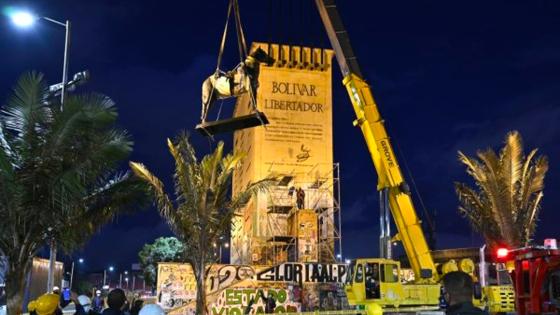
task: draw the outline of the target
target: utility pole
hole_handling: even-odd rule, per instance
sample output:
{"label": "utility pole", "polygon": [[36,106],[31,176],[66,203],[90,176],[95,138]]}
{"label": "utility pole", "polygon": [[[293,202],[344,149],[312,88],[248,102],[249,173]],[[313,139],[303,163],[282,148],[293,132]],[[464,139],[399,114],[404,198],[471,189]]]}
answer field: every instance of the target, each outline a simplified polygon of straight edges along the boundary
{"label": "utility pole", "polygon": [[74,274],[74,269],[75,263],[76,262],[72,261],[71,270],[71,272],[69,284],[69,288],[72,289],[73,280]]}
{"label": "utility pole", "polygon": [[49,264],[48,268],[47,285],[47,289],[46,287],[47,292],[52,293],[52,292],[54,285],[54,277],[56,260],[57,250],[56,245],[56,241],[54,235],[52,235],[52,228],[48,228],[48,230],[50,241],[50,249]]}

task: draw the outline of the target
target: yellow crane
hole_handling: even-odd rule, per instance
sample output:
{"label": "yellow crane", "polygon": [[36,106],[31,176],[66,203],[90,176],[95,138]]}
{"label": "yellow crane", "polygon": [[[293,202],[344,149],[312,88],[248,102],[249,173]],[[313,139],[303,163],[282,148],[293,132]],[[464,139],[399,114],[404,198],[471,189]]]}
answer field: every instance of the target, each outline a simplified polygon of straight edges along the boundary
{"label": "yellow crane", "polygon": [[[354,125],[361,129],[378,176],[377,189],[385,194],[398,231],[393,239],[401,241],[415,276],[415,283],[403,285],[400,276],[400,263],[394,260],[379,258],[361,258],[352,261],[351,283],[345,288],[350,304],[366,307],[372,313],[392,309],[410,309],[435,308],[439,307],[440,287],[438,283],[440,276],[433,259],[410,195],[409,188],[405,181],[370,87],[365,80],[362,74],[334,0],[315,0],[319,12],[342,73],[343,81],[356,114]],[[513,311],[513,290],[511,286],[494,286],[483,288],[484,297],[478,301],[488,307],[490,312],[502,312]],[[443,265],[440,271],[462,270],[474,276],[475,270],[474,263],[469,259],[464,259],[458,264],[452,261]]]}

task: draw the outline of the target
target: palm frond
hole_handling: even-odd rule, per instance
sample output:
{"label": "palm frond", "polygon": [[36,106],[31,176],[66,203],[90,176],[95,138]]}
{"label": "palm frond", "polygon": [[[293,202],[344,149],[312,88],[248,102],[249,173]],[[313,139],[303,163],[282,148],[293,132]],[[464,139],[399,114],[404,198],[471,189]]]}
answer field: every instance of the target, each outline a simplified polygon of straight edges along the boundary
{"label": "palm frond", "polygon": [[467,166],[467,173],[473,177],[476,182],[482,182],[486,181],[486,175],[483,166],[480,164],[475,160],[470,158],[460,151],[458,153],[458,158],[460,162]]}
{"label": "palm frond", "polygon": [[47,87],[43,79],[43,75],[36,72],[30,72],[22,75],[13,90],[13,94],[9,101],[3,108],[1,112],[2,116],[1,118],[6,128],[14,132],[15,136],[19,139],[26,138],[29,140],[34,134],[41,131],[41,124],[47,123],[51,118],[51,112],[46,104],[44,96],[47,90]]}
{"label": "palm frond", "polygon": [[456,183],[456,190],[460,203],[459,211],[468,218],[474,228],[484,234],[490,244],[506,243],[512,246],[520,246],[527,242],[534,232],[544,186],[544,177],[548,169],[547,159],[543,156],[536,158],[536,149],[531,151],[526,157],[523,156],[522,139],[518,132],[514,131],[507,134],[504,146],[501,150],[499,156],[491,149],[476,152],[480,162],[459,152],[459,160],[467,166],[467,173],[473,177],[477,190],[460,183]]}
{"label": "palm frond", "polygon": [[466,216],[475,230],[487,235],[492,229],[489,228],[494,221],[491,207],[489,207],[487,200],[484,200],[482,196],[473,189],[462,183],[455,182],[455,189],[461,204],[459,211],[462,215]]}
{"label": "palm frond", "polygon": [[272,178],[266,178],[250,184],[237,194],[233,196],[228,208],[234,211],[238,210],[244,206],[249,202],[251,198],[255,196],[259,193],[263,193],[267,192],[271,185],[277,181]]}
{"label": "palm frond", "polygon": [[549,168],[548,163],[548,159],[544,156],[540,156],[535,162],[534,168],[535,168],[534,175],[530,183],[529,193],[535,193],[540,191],[544,189],[544,178]]}
{"label": "palm frond", "polygon": [[505,144],[500,154],[500,162],[499,172],[503,185],[503,192],[506,197],[508,205],[508,210],[513,217],[517,217],[517,210],[516,206],[517,200],[517,194],[519,182],[522,175],[523,163],[523,151],[521,138],[518,132],[514,131],[507,134]]}
{"label": "palm frond", "polygon": [[[189,148],[184,148],[185,146],[189,146],[188,141],[184,141],[183,139],[178,139],[178,142],[176,146],[170,139],[167,139],[167,143],[169,150],[175,161],[175,172],[174,176],[175,184],[175,191],[179,202],[190,200],[196,200],[199,193],[197,184],[196,167],[192,165],[197,163],[187,162],[192,160],[192,156],[185,158],[185,152],[190,152]],[[191,154],[187,154],[187,156]]]}
{"label": "palm frond", "polygon": [[527,177],[527,175],[531,165],[533,165],[533,159],[538,151],[538,149],[533,149],[525,159],[524,163],[523,164],[523,168],[521,180],[522,180]]}
{"label": "palm frond", "polygon": [[146,182],[151,188],[155,195],[159,209],[165,216],[174,210],[173,204],[168,196],[164,190],[164,186],[160,179],[155,176],[141,163],[134,162],[130,161],[129,164],[131,169],[134,173],[138,177]]}
{"label": "palm frond", "polygon": [[114,125],[118,116],[116,110],[115,104],[113,100],[107,96],[97,93],[91,93],[89,94],[82,94],[70,97],[69,100],[70,103],[75,102],[81,105],[82,108],[89,121],[95,122],[96,128],[106,128]]}
{"label": "palm frond", "polygon": [[506,139],[506,143],[500,154],[500,170],[506,180],[507,184],[511,191],[515,191],[515,185],[519,180],[522,174],[523,164],[523,150],[521,137],[517,131],[507,133]]}
{"label": "palm frond", "polygon": [[20,159],[16,151],[13,150],[11,144],[9,143],[5,134],[5,128],[2,121],[0,119],[0,154],[2,154],[3,164],[4,165],[10,164],[12,169],[18,168],[20,163]]}
{"label": "palm frond", "polygon": [[524,231],[523,240],[525,244],[523,245],[528,245],[528,243],[531,239],[531,238],[534,233],[536,226],[536,218],[538,217],[538,213],[540,209],[541,203],[543,196],[544,196],[542,192],[539,192],[531,201],[527,212],[528,215],[525,221],[521,227]]}

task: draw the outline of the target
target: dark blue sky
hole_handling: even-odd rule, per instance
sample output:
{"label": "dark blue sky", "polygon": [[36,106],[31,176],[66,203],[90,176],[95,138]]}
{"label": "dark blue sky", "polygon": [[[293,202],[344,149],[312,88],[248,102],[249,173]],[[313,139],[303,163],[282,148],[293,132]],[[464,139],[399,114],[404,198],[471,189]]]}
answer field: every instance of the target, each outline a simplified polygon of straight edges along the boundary
{"label": "dark blue sky", "polygon": [[[425,204],[430,212],[436,212],[438,248],[478,246],[480,242],[457,212],[457,202],[453,188],[453,181],[465,180],[464,169],[457,161],[457,150],[472,154],[479,148],[499,146],[508,130],[517,129],[522,133],[527,149],[537,147],[550,158],[550,170],[546,179],[545,197],[537,237],[560,237],[556,224],[560,207],[560,173],[556,163],[560,156],[560,18],[560,3],[553,1],[390,1],[338,0],[339,8],[366,78],[370,82],[390,134],[401,149],[399,157],[402,166],[405,158]],[[135,142],[134,160],[144,162],[157,174],[169,181],[173,165],[164,140],[183,129],[191,130],[199,118],[200,86],[204,78],[213,72],[227,5],[227,1],[118,1],[56,1],[36,0],[1,4],[27,6],[46,16],[73,21],[70,73],[86,69],[92,72],[92,81],[83,90],[95,90],[111,96],[118,104],[121,126],[129,130]],[[342,180],[343,245],[346,257],[373,256],[377,253],[378,211],[375,173],[360,132],[351,126],[354,115],[336,69],[334,79],[334,100],[335,160],[341,162]],[[4,16],[0,20],[0,100],[4,101],[19,74],[32,69],[44,72],[50,82],[60,82],[63,46],[63,29],[48,23],[38,23],[33,30],[18,30]],[[328,43],[312,0],[240,0],[241,12],[248,40],[279,42],[327,47]],[[114,263],[124,267],[136,259],[136,254],[143,244],[170,232],[154,209],[119,217],[93,238],[79,255],[85,256],[92,271]],[[225,64],[233,64],[237,59],[234,39],[230,38]],[[211,145],[196,133],[193,138],[201,153],[207,152]],[[230,135],[223,138],[231,143]]]}

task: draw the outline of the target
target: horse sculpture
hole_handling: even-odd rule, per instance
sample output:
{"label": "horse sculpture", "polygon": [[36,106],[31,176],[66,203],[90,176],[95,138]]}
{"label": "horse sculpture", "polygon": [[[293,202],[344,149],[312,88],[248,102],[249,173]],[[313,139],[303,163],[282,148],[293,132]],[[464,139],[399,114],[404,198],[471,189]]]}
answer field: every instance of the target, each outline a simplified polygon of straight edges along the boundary
{"label": "horse sculpture", "polygon": [[218,70],[204,81],[202,87],[202,103],[201,122],[205,123],[209,110],[217,100],[240,96],[245,93],[249,93],[253,106],[256,112],[256,92],[258,87],[259,63],[265,63],[270,66],[275,60],[271,57],[261,48],[257,48],[255,51],[248,55],[244,62],[240,62],[233,70],[226,72]]}

